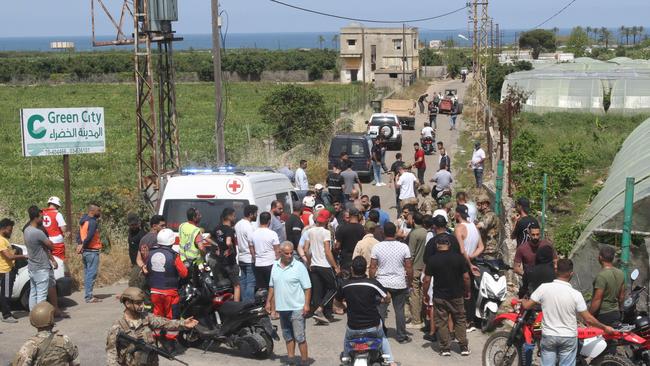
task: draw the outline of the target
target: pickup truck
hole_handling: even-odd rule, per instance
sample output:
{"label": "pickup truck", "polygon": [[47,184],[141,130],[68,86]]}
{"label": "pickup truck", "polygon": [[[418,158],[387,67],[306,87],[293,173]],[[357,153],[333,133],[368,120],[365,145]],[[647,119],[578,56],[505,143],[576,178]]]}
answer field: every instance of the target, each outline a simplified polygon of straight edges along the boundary
{"label": "pickup truck", "polygon": [[415,130],[416,101],[411,99],[384,99],[382,105],[382,113],[394,114],[397,116],[400,123],[403,129]]}

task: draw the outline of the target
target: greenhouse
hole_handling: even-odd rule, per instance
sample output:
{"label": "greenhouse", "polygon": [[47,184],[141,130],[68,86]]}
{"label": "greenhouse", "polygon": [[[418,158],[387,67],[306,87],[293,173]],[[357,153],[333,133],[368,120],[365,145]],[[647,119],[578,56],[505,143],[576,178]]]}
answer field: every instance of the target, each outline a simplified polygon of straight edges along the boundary
{"label": "greenhouse", "polygon": [[630,258],[630,269],[638,268],[642,274],[636,282],[641,285],[648,283],[650,268],[649,260],[650,228],[650,163],[650,150],[646,144],[650,138],[650,118],[636,128],[626,139],[611,166],[608,179],[585,213],[587,225],[576,243],[570,256],[573,260],[575,275],[573,281],[575,287],[584,292],[590,292],[593,281],[600,268],[598,261],[598,252],[601,244],[611,244],[620,246],[622,231],[626,177],[635,177],[632,231],[633,235]]}
{"label": "greenhouse", "polygon": [[542,113],[553,111],[575,111],[597,113],[605,113],[608,106],[607,113],[633,114],[650,112],[650,60],[633,60],[628,58],[618,57],[605,62],[588,58],[577,58],[573,63],[536,63],[534,70],[518,72],[507,75],[502,87],[502,97],[506,94],[508,86],[515,85],[531,93],[524,108],[529,112]]}

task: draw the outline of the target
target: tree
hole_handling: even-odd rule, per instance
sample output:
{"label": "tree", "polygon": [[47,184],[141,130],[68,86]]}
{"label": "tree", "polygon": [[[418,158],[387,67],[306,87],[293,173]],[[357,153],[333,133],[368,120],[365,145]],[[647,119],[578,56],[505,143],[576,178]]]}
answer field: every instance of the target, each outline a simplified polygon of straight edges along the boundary
{"label": "tree", "polygon": [[273,127],[275,140],[280,148],[289,149],[300,143],[310,146],[319,146],[323,136],[331,131],[332,125],[328,117],[327,109],[323,95],[318,92],[299,85],[288,84],[279,87],[271,92],[266,98],[259,110],[263,122]]}
{"label": "tree", "polygon": [[643,26],[639,26],[637,27],[639,36],[639,42],[643,41],[642,40],[642,36],[644,35],[644,33],[645,30]]}
{"label": "tree", "polygon": [[332,41],[333,49],[336,50],[338,49],[339,40],[339,36],[338,34],[334,34],[331,41]]}
{"label": "tree", "polygon": [[587,26],[585,29],[586,33],[588,38],[590,38],[590,35],[593,30],[594,29],[590,26]]}
{"label": "tree", "polygon": [[531,48],[533,59],[538,59],[539,55],[542,51],[553,52],[556,48],[556,39],[555,35],[552,31],[540,29],[533,30],[522,33],[519,39],[519,46],[522,48]]}
{"label": "tree", "polygon": [[623,24],[618,30],[619,36],[619,44],[622,44],[623,42],[623,37],[625,36],[625,32],[626,28]]}
{"label": "tree", "polygon": [[633,26],[631,29],[631,34],[633,37],[633,45],[636,45],[636,37],[638,33],[638,28],[637,26]]}
{"label": "tree", "polygon": [[568,50],[574,53],[575,57],[581,57],[585,55],[585,51],[589,44],[589,38],[586,32],[582,29],[583,28],[579,26],[572,29],[566,44]]}
{"label": "tree", "polygon": [[325,41],[325,37],[323,35],[319,35],[318,37],[319,47],[321,49],[323,49],[323,45]]}
{"label": "tree", "polygon": [[606,49],[608,48],[609,44],[609,43],[612,39],[612,34],[610,30],[603,26],[600,30],[600,37],[599,39]]}

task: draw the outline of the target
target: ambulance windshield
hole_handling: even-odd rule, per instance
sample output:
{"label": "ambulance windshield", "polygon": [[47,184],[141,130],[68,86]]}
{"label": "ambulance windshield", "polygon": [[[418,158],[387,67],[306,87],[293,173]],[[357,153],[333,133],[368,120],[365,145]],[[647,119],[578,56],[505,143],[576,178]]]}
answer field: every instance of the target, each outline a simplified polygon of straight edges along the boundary
{"label": "ambulance windshield", "polygon": [[243,217],[244,207],[249,204],[248,200],[194,199],[172,199],[165,201],[163,213],[167,223],[167,227],[177,231],[180,224],[187,221],[186,211],[192,207],[198,209],[201,214],[202,218],[199,226],[205,229],[205,232],[211,232],[219,222],[223,210],[227,207],[231,207],[235,209],[236,217],[236,221]]}

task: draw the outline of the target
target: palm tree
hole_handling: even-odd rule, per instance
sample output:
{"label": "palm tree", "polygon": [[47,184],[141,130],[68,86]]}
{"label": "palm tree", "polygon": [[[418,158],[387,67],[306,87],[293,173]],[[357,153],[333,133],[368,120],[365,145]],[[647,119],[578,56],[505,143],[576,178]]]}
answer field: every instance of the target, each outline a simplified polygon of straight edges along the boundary
{"label": "palm tree", "polygon": [[590,35],[593,30],[591,26],[587,26],[585,29],[585,30],[587,34],[588,38],[590,38]]}
{"label": "palm tree", "polygon": [[623,38],[625,34],[626,27],[623,25],[618,29],[620,45],[621,44],[623,43]]}
{"label": "palm tree", "polygon": [[607,45],[607,41],[606,38],[608,38],[609,34],[608,36],[609,30],[605,27],[601,27],[599,31],[600,35],[600,39],[602,43],[606,46]]}
{"label": "palm tree", "polygon": [[319,35],[318,37],[318,41],[320,49],[323,49],[323,45],[325,41],[325,37],[323,35]]}
{"label": "palm tree", "polygon": [[626,39],[626,45],[629,45],[629,37],[631,34],[631,29],[629,27],[625,27],[625,31],[624,32]]}
{"label": "palm tree", "polygon": [[642,40],[642,36],[644,35],[644,32],[645,30],[643,26],[638,26],[638,29],[637,27],[639,34],[639,42],[643,41]]}
{"label": "palm tree", "polygon": [[334,50],[338,49],[339,40],[339,36],[338,34],[334,34],[332,38],[332,43]]}
{"label": "palm tree", "polygon": [[631,34],[633,37],[633,45],[637,44],[636,43],[636,37],[638,32],[638,28],[637,26],[633,26],[631,29]]}

